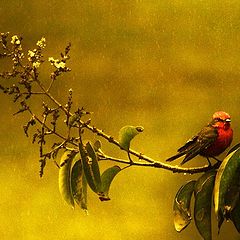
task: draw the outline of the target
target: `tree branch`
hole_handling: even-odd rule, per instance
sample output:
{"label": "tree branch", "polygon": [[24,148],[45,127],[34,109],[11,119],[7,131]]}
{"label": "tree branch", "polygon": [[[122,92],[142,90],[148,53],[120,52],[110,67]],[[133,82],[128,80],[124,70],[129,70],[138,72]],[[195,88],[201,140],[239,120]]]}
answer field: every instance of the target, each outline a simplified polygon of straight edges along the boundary
{"label": "tree branch", "polygon": [[145,163],[141,162],[133,162],[122,159],[116,158],[100,153],[98,153],[99,159],[100,160],[107,160],[120,163],[127,164],[130,166],[150,167],[156,168],[160,168],[171,171],[174,173],[183,173],[194,174],[198,173],[205,172],[212,169],[216,169],[219,167],[220,163],[221,162],[218,162],[215,164],[211,166],[212,165],[201,166],[203,167],[197,167],[185,168],[177,166],[174,166],[160,162],[161,161],[156,161],[152,159],[151,160],[152,162]]}

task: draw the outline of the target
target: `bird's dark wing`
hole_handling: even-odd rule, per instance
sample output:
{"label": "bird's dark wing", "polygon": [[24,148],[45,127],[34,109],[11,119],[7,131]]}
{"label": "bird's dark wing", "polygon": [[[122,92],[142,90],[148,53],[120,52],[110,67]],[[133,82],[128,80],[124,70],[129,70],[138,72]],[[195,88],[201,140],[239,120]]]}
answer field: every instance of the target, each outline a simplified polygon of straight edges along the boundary
{"label": "bird's dark wing", "polygon": [[204,149],[208,148],[216,139],[218,135],[217,129],[214,128],[214,127],[207,125],[209,126],[204,127],[199,133],[189,140],[187,142],[185,145],[178,149],[178,153],[175,155],[166,160],[167,161],[172,161],[184,155],[185,155],[185,157],[183,161],[182,160],[181,165],[185,163],[197,155]]}
{"label": "bird's dark wing", "polygon": [[179,154],[181,152],[183,152],[191,146],[197,141],[198,135],[195,135],[195,136],[188,140],[185,144],[186,145],[184,145],[178,149]]}

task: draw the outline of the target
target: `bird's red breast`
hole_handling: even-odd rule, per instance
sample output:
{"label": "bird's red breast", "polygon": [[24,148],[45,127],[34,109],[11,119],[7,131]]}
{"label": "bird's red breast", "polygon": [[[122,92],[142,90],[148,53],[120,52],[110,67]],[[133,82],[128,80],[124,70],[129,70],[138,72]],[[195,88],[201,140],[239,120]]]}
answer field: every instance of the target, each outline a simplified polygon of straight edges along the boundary
{"label": "bird's red breast", "polygon": [[208,157],[214,156],[218,156],[220,154],[225,151],[225,149],[229,147],[232,141],[233,137],[233,131],[230,126],[227,128],[223,127],[217,127],[217,131],[218,135],[216,139],[208,148],[201,151],[200,154],[200,155]]}

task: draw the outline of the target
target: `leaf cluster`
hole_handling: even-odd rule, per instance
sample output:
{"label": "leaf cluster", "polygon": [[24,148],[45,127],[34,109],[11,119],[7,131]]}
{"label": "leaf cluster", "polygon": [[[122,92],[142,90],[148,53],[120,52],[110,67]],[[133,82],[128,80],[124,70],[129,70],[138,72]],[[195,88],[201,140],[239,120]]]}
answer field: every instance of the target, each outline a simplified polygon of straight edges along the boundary
{"label": "leaf cluster", "polygon": [[109,196],[109,192],[110,186],[115,176],[121,171],[120,167],[116,165],[106,169],[101,175],[99,165],[99,160],[95,150],[91,143],[87,141],[86,145],[79,144],[80,153],[73,150],[69,150],[65,151],[61,158],[59,173],[59,189],[63,199],[74,208],[75,204],[79,205],[82,209],[87,210],[87,191],[88,185],[92,191],[97,194],[97,195],[101,201],[105,201],[110,200]]}
{"label": "leaf cluster", "polygon": [[194,196],[194,221],[198,231],[204,240],[212,240],[212,226],[211,219],[212,209],[214,208],[218,225],[218,233],[225,219],[227,221],[231,220],[239,233],[240,231],[240,179],[239,175],[240,167],[240,148],[238,144],[238,148],[234,147],[223,161],[218,170],[213,169],[204,173],[201,177],[196,180],[192,180],[186,183],[180,188],[175,197],[173,209],[174,213],[174,224],[176,231],[180,232],[186,228],[190,223],[192,219],[191,212],[191,200],[193,194]]}

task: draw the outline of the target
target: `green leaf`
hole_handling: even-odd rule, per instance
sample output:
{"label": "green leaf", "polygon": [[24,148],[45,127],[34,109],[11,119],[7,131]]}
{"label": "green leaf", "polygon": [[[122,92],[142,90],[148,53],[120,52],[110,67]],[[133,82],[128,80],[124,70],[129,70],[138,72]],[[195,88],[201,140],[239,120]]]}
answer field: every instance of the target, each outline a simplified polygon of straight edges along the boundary
{"label": "green leaf", "polygon": [[223,213],[224,218],[228,221],[230,219],[232,210],[235,208],[238,203],[239,199],[239,194],[240,190],[239,183],[239,175],[237,180],[236,178],[236,182],[227,190],[225,198]]}
{"label": "green leaf", "polygon": [[184,229],[189,225],[192,218],[191,217],[190,205],[192,194],[194,190],[195,183],[196,181],[195,180],[191,180],[180,188],[177,193],[174,202],[173,210],[174,212],[174,225],[177,232],[181,232]]}
{"label": "green leaf", "polygon": [[195,185],[195,191],[194,189],[195,194],[194,215],[195,224],[200,234],[203,238],[205,240],[211,240],[212,238],[211,217],[212,195],[213,191],[216,172],[215,170],[210,170],[201,176],[197,181]]}
{"label": "green leaf", "polygon": [[236,205],[234,209],[232,210],[230,218],[234,224],[235,227],[240,234],[240,200],[238,200]]}
{"label": "green leaf", "polygon": [[83,172],[82,183],[82,195],[81,204],[81,208],[87,211],[88,207],[87,209],[87,182],[85,174]]}
{"label": "green leaf", "polygon": [[99,198],[101,201],[105,201],[110,200],[109,195],[108,196],[109,192],[110,186],[114,178],[121,170],[122,169],[118,166],[114,166],[110,168],[109,168],[103,172],[103,174],[101,176],[102,184],[101,193],[99,194]]}
{"label": "green leaf", "polygon": [[91,189],[96,193],[98,193],[98,190],[96,184],[94,180],[94,177],[92,169],[92,160],[87,154],[87,153],[84,148],[82,144],[80,142],[79,147],[80,153],[82,161],[82,162],[84,173],[86,177],[87,182]]}
{"label": "green leaf", "polygon": [[96,188],[97,191],[99,192],[101,188],[101,179],[99,167],[98,160],[97,156],[93,147],[89,141],[86,145],[86,150],[88,154],[88,155],[92,160],[92,164],[91,162],[90,169],[92,170],[93,178]]}
{"label": "green leaf", "polygon": [[119,143],[120,145],[123,149],[128,151],[130,147],[130,143],[133,138],[138,134],[141,132],[143,132],[144,128],[140,126],[137,127],[133,126],[125,126],[121,128],[119,132]]}
{"label": "green leaf", "polygon": [[72,151],[65,151],[62,156],[60,162],[59,177],[59,190],[63,198],[67,203],[73,207],[74,207],[74,199],[72,194],[71,183],[71,167],[74,156],[75,158],[76,152]]}
{"label": "green leaf", "polygon": [[234,193],[238,187],[239,186],[239,182],[240,160],[240,149],[238,148],[229,154],[223,161],[218,170],[216,177],[215,185],[214,190],[214,195],[215,211],[217,215],[218,215],[222,214],[225,218],[227,213],[231,211],[234,207],[236,198],[234,197]]}
{"label": "green leaf", "polygon": [[71,176],[71,180],[72,194],[75,201],[82,209],[87,210],[87,204],[86,202],[87,194],[85,191],[86,186],[84,186],[83,180],[84,176],[81,160],[77,160],[79,161],[76,161],[72,168]]}

